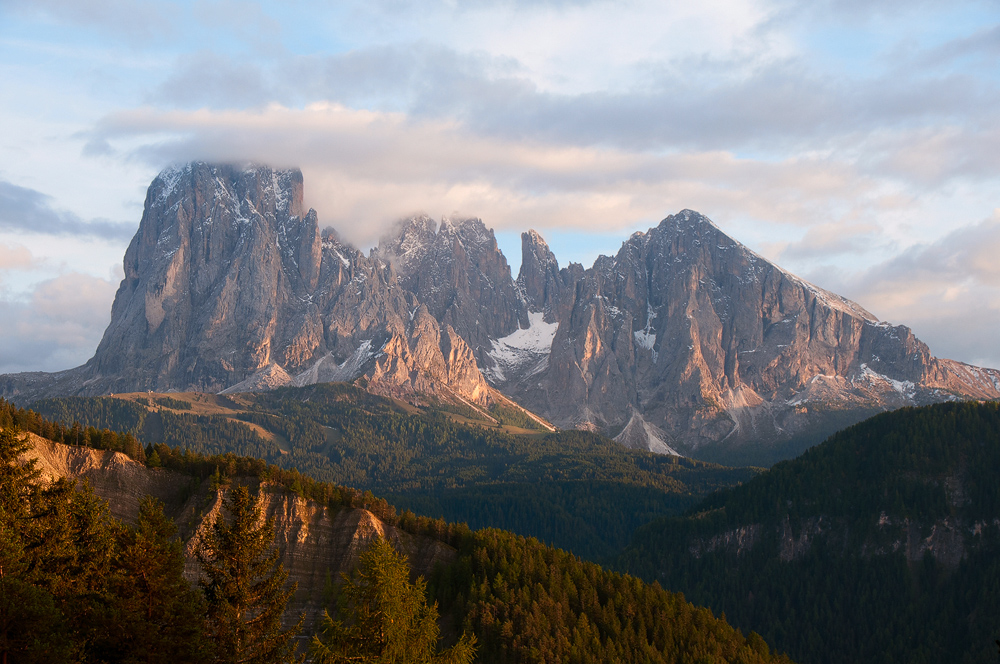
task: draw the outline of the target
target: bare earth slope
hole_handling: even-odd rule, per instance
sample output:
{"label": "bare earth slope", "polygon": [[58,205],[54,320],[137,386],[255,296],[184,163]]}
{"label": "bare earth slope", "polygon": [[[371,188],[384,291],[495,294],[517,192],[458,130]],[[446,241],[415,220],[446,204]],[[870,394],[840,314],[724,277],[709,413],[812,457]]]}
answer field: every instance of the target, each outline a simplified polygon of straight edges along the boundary
{"label": "bare earth slope", "polygon": [[[325,506],[253,480],[250,484],[263,498],[263,517],[274,519],[277,545],[282,553],[281,562],[289,574],[289,582],[298,582],[298,590],[285,616],[291,621],[304,611],[309,625],[323,610],[322,590],[329,573],[335,581],[341,572],[350,572],[356,565],[358,555],[373,536],[388,537],[407,553],[414,572],[428,577],[436,563],[454,561],[457,552],[436,540],[415,536],[387,525],[365,509],[345,509],[333,513]],[[162,469],[149,469],[121,453],[58,444],[28,433],[33,447],[29,455],[38,460],[38,466],[47,480],[66,477],[89,483],[97,495],[108,501],[111,513],[125,522],[134,522],[138,515],[140,501],[147,493],[164,502],[167,514],[178,524],[187,556],[186,576],[193,582],[199,577],[199,567],[194,555],[200,534],[220,512],[227,489],[212,490],[209,480],[200,483],[190,477]]]}

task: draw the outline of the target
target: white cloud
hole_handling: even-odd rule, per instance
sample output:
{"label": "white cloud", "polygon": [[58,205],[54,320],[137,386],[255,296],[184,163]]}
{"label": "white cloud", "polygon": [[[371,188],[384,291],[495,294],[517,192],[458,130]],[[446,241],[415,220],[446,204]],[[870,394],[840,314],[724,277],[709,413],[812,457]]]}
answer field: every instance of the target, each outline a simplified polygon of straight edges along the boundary
{"label": "white cloud", "polygon": [[1000,209],[991,218],[954,230],[936,242],[912,246],[896,256],[865,271],[835,279],[827,271],[826,278],[829,284],[843,294],[856,300],[881,318],[910,326],[917,336],[927,343],[934,354],[1000,368],[1000,347],[997,343],[997,331],[1000,327],[1000,263],[995,258],[1000,255]]}
{"label": "white cloud", "polygon": [[581,147],[530,140],[513,141],[476,135],[453,121],[413,121],[401,113],[382,113],[318,104],[303,110],[274,106],[258,111],[158,111],[147,108],[107,116],[93,132],[92,140],[138,144],[133,153],[154,164],[199,159],[222,161],[259,161],[281,166],[301,166],[306,176],[307,199],[320,211],[322,220],[352,235],[351,227],[375,226],[367,231],[354,230],[353,239],[363,244],[378,237],[378,226],[420,209],[437,215],[457,210],[482,217],[497,228],[572,227],[596,230],[628,229],[688,206],[719,218],[739,216],[802,226],[833,223],[848,216],[859,216],[873,207],[891,207],[895,191],[849,164],[822,157],[794,158],[779,162],[737,158],[726,152],[638,153],[607,147]]}
{"label": "white cloud", "polygon": [[36,261],[30,250],[25,246],[20,244],[8,245],[4,243],[0,243],[0,271],[20,269],[28,269],[36,265]]}
{"label": "white cloud", "polygon": [[70,273],[40,283],[25,300],[0,300],[0,337],[5,341],[0,346],[0,373],[43,370],[56,371],[80,365],[92,356],[110,319],[110,306],[117,284],[110,281],[82,274]]}

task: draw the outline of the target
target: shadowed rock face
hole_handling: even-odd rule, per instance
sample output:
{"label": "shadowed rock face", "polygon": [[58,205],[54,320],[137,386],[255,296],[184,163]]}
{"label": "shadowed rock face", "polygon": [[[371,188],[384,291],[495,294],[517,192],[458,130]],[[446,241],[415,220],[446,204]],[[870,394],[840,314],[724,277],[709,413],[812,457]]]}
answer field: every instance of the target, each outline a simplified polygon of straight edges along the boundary
{"label": "shadowed rock face", "polygon": [[[336,581],[341,572],[349,572],[356,567],[359,555],[374,536],[388,538],[407,554],[414,573],[428,577],[436,564],[453,562],[457,557],[455,550],[436,540],[411,535],[385,523],[365,509],[344,509],[334,513],[326,507],[281,490],[252,481],[250,488],[262,497],[262,518],[275,520],[275,544],[281,552],[281,563],[289,575],[289,583],[298,582],[298,589],[286,612],[286,622],[293,623],[302,612],[307,614],[306,626],[312,625],[323,612],[323,590],[328,574]],[[26,456],[37,459],[43,478],[50,481],[62,477],[88,482],[98,496],[108,501],[111,514],[127,523],[134,523],[138,517],[140,500],[148,494],[164,502],[166,514],[174,519],[185,547],[187,562],[184,575],[194,584],[202,573],[194,554],[201,536],[221,512],[227,489],[212,490],[208,479],[204,482],[163,469],[149,469],[121,453],[62,445],[31,435],[32,449]]]}
{"label": "shadowed rock face", "polygon": [[402,221],[367,255],[340,241],[333,230],[320,236],[316,212],[303,210],[300,172],[192,164],[162,172],[150,186],[141,225],[125,256],[125,277],[116,297],[110,325],[92,361],[61,373],[0,376],[0,394],[26,404],[37,397],[147,390],[248,391],[366,377],[371,391],[409,399],[421,392],[485,405],[491,401],[488,383],[560,426],[599,429],[634,447],[676,451],[718,461],[766,463],[795,454],[834,431],[879,410],[955,398],[1000,399],[1000,372],[935,358],[907,327],[885,324],[858,305],[788,274],[724,234],[705,217],[687,209],[628,239],[615,256],[600,256],[590,270],[574,263],[562,268],[538,232],[522,234],[522,263],[516,283],[491,231],[478,219],[434,221],[424,215]]}
{"label": "shadowed rock face", "polygon": [[522,262],[516,284],[524,297],[527,305],[532,311],[541,311],[544,315],[543,320],[547,322],[559,321],[565,315],[560,306],[568,289],[567,284],[560,275],[558,261],[542,237],[534,229],[521,234],[522,246]]}

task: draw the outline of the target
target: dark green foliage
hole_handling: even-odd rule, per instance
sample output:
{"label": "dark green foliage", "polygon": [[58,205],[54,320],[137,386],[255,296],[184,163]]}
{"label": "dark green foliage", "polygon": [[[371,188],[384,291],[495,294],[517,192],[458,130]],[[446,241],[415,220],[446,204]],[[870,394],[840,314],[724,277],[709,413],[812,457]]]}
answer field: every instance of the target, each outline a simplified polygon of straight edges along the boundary
{"label": "dark green foliage", "polygon": [[[756,662],[789,661],[772,655],[763,640],[755,634],[746,637],[704,609],[697,609],[678,596],[633,578],[612,573],[534,540],[495,530],[472,532],[467,526],[419,517],[408,511],[397,516],[392,507],[368,493],[317,482],[301,474],[230,454],[210,457],[174,450],[162,444],[150,447],[149,459],[160,457],[164,466],[206,479],[218,471],[219,484],[233,483],[236,476],[245,474],[288,487],[297,481],[305,495],[323,500],[334,509],[344,506],[366,507],[401,530],[452,545],[459,550],[456,562],[438,566],[427,585],[428,596],[442,607],[442,621],[453,640],[461,630],[474,634],[479,641],[479,662]],[[39,614],[38,625],[48,620],[41,601]],[[58,639],[46,639],[45,646],[53,648]],[[224,585],[224,573],[216,585],[221,589]],[[60,661],[42,656],[40,661]]]}
{"label": "dark green foliage", "polygon": [[109,662],[204,661],[200,602],[182,576],[183,562],[178,544],[172,540],[171,528],[154,505],[146,503],[136,532],[123,526],[108,515],[107,505],[88,489],[76,491],[72,482],[41,483],[33,462],[21,464],[18,458],[28,447],[12,426],[0,431],[0,658],[7,662]]}
{"label": "dark green foliage", "polygon": [[153,400],[155,403],[167,408],[178,410],[192,410],[192,405],[188,402],[172,398],[173,397],[161,396],[163,397],[158,397]]}
{"label": "dark green foliage", "polygon": [[689,494],[670,493],[654,488],[620,482],[575,480],[538,483],[497,484],[442,491],[387,494],[386,499],[401,510],[442,517],[449,521],[465,522],[473,529],[493,527],[537,538],[591,560],[600,561],[618,554],[629,542],[638,527],[658,517],[680,514],[697,500]]}
{"label": "dark green foliage", "polygon": [[345,664],[349,662],[397,664],[468,664],[475,656],[475,637],[462,636],[457,643],[438,653],[439,626],[437,606],[426,602],[426,582],[420,577],[412,584],[406,557],[398,552],[388,540],[376,537],[360,556],[358,568],[349,576],[345,575],[340,592],[340,604],[336,620],[325,614],[319,634],[313,637],[309,652],[311,660],[320,664]]}
{"label": "dark green foliage", "polygon": [[189,449],[205,454],[219,454],[230,453],[273,461],[281,460],[281,451],[274,442],[266,440],[250,427],[221,415],[196,416],[163,411],[149,416],[159,418],[163,433],[157,441],[178,449]]}
{"label": "dark green foliage", "polygon": [[462,618],[464,627],[476,635],[480,643],[479,662],[624,662],[788,662],[786,658],[772,656],[765,642],[756,635],[746,638],[723,620],[713,617],[710,611],[688,604],[682,596],[663,591],[657,584],[649,585],[635,578],[613,573],[561,551],[506,532],[488,529],[464,537],[457,564],[437,570],[430,583],[444,610]]}
{"label": "dark green foliage", "polygon": [[498,403],[495,403],[490,406],[489,411],[490,415],[496,419],[500,425],[508,425],[533,430],[544,431],[545,429],[539,422],[522,410],[514,407]]}
{"label": "dark green foliage", "polygon": [[252,496],[245,486],[239,485],[232,489],[225,502],[228,518],[218,517],[203,536],[196,554],[204,575],[199,584],[204,591],[208,609],[207,630],[214,647],[214,661],[223,664],[267,664],[287,661],[295,651],[294,638],[301,626],[302,620],[289,629],[282,629],[281,620],[288,601],[295,592],[296,583],[286,589],[287,574],[278,561],[279,552],[274,546],[274,523],[272,518],[260,525],[262,515],[258,497]]}
{"label": "dark green foliage", "polygon": [[[795,460],[783,462],[744,485],[711,495],[683,518],[663,519],[642,528],[618,565],[720,611],[738,627],[759,631],[767,640],[802,662],[831,663],[870,661],[921,663],[986,661],[1000,624],[1000,527],[993,522],[1000,513],[1000,485],[995,477],[1000,464],[1000,406],[996,403],[950,403],[883,414],[844,430]],[[956,529],[965,558],[955,568],[928,555],[912,563],[902,555],[908,542],[922,543],[935,525],[947,522]],[[755,527],[756,545],[741,550],[721,545],[710,551],[705,544],[723,533],[748,532]],[[787,546],[809,529],[809,546],[790,561]]]}
{"label": "dark green foliage", "polygon": [[[136,434],[142,431],[144,420],[147,414],[147,409],[135,403],[126,400],[109,397],[84,398],[80,397],[68,397],[56,399],[44,399],[32,404],[33,410],[54,422],[70,423],[85,422],[86,426]],[[66,439],[62,437],[54,438],[33,429],[27,421],[19,421],[21,427],[50,439],[69,444],[81,444],[73,437]],[[14,408],[8,404],[8,409]],[[14,415],[15,421],[18,416]]]}
{"label": "dark green foliage", "polygon": [[[595,559],[615,554],[627,543],[636,526],[658,516],[673,515],[713,489],[744,481],[755,475],[755,469],[732,469],[680,458],[627,449],[605,437],[580,431],[513,436],[494,426],[461,425],[439,412],[415,413],[390,400],[369,394],[347,384],[321,384],[243,396],[251,405],[235,416],[287,440],[291,450],[287,455],[246,426],[225,416],[200,416],[165,412],[148,414],[139,427],[156,435],[144,440],[215,457],[231,453],[259,458],[323,481],[393,496],[394,500],[416,512],[475,525],[508,528]],[[38,403],[64,419],[88,422],[90,408],[104,414],[103,399],[63,399]],[[325,503],[329,499],[303,485],[303,494]],[[161,463],[167,464],[163,447],[155,447]],[[195,469],[184,469],[204,478],[215,469],[210,467],[207,474]],[[259,469],[246,472],[259,477]]]}
{"label": "dark green foliage", "polygon": [[[143,420],[137,413],[141,408],[132,403],[110,398],[71,401],[51,400],[45,402],[54,413],[68,415],[60,424],[33,411],[18,408],[0,397],[0,427],[14,426],[56,442],[122,452],[141,462],[145,460],[144,450],[135,434]],[[67,417],[79,403],[86,403],[94,415],[88,426],[80,426],[78,419]],[[108,428],[110,423],[118,432]],[[65,425],[69,421],[74,423],[70,426]]]}
{"label": "dark green foliage", "polygon": [[109,608],[115,625],[130,632],[118,636],[118,641],[127,645],[119,661],[151,664],[205,661],[210,646],[203,637],[205,602],[183,576],[185,560],[181,543],[176,538],[176,526],[164,515],[162,504],[148,496],[142,500],[136,529],[123,529],[116,551],[116,562],[121,573],[115,577],[117,601]]}
{"label": "dark green foliage", "polygon": [[72,486],[65,483],[58,484],[46,491],[41,488],[34,462],[22,465],[18,459],[29,447],[16,430],[8,422],[0,433],[0,658],[31,662],[53,662],[68,661],[74,645],[66,633],[64,616],[50,587],[46,566],[54,552],[45,546],[56,525],[50,511],[72,493]]}

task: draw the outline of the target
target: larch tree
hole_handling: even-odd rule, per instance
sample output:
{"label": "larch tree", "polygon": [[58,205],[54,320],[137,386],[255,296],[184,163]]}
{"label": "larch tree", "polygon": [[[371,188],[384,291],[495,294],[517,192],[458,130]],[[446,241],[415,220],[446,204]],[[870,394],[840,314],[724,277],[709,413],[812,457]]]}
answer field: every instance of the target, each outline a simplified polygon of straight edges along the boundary
{"label": "larch tree", "polygon": [[314,636],[309,651],[312,660],[320,664],[467,664],[474,659],[476,638],[464,634],[455,645],[443,651],[438,651],[439,630],[437,604],[428,605],[426,599],[426,584],[422,577],[410,583],[407,559],[386,539],[378,538],[361,554],[358,567],[351,576],[344,575],[340,596],[338,621],[325,614],[319,635]]}
{"label": "larch tree", "polygon": [[296,590],[296,583],[285,589],[288,575],[278,560],[279,552],[274,546],[274,522],[270,519],[263,523],[259,498],[250,494],[246,486],[239,485],[232,489],[224,505],[230,518],[218,517],[204,536],[196,553],[204,574],[200,582],[208,604],[208,636],[214,642],[216,651],[215,661],[221,664],[269,664],[289,661],[294,657],[295,645],[293,640],[302,625],[302,617],[293,627],[282,629],[282,618],[289,600]]}

